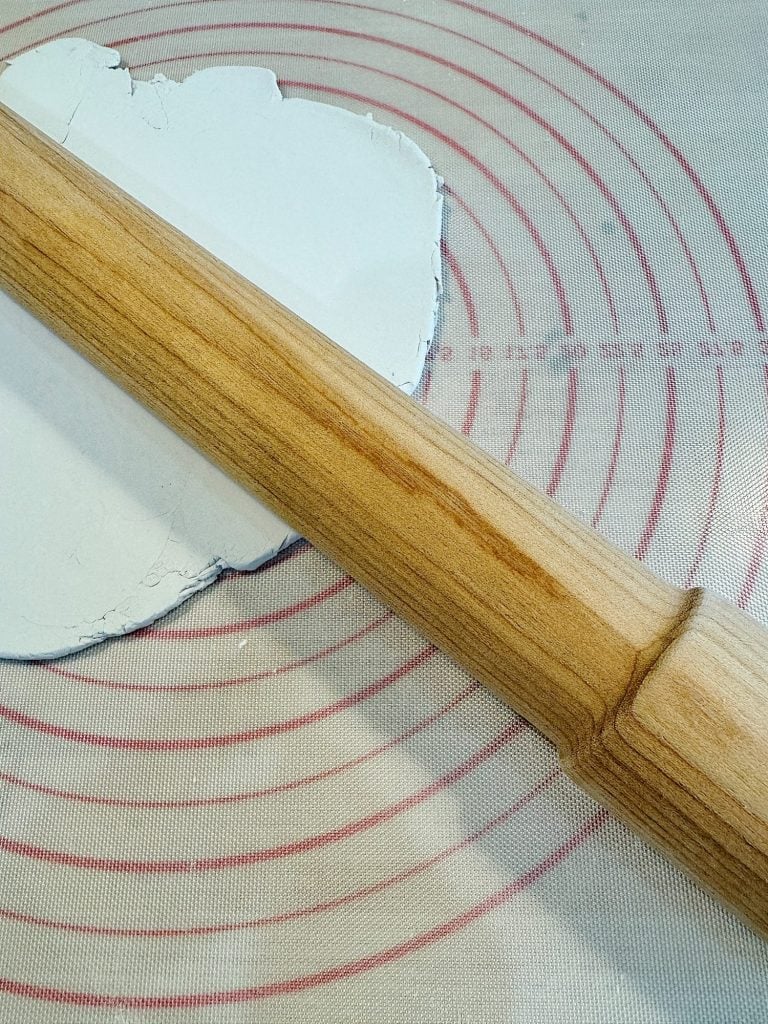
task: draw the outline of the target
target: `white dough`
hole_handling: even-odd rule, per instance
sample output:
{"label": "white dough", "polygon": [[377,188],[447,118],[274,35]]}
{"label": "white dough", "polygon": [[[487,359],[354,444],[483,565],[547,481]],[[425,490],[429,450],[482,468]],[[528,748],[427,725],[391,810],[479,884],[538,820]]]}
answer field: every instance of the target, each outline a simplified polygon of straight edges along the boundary
{"label": "white dough", "polygon": [[[299,99],[283,100],[270,70],[235,67],[210,68],[177,83],[159,75],[148,84],[132,80],[116,52],[82,40],[64,38],[13,60],[0,76],[0,99],[404,390],[416,388],[433,331],[440,276],[441,184],[422,151],[403,134],[342,109]],[[290,529],[86,363],[14,302],[0,293],[0,657],[39,658],[60,655],[145,625],[212,581],[223,568],[254,569],[296,537]]]}

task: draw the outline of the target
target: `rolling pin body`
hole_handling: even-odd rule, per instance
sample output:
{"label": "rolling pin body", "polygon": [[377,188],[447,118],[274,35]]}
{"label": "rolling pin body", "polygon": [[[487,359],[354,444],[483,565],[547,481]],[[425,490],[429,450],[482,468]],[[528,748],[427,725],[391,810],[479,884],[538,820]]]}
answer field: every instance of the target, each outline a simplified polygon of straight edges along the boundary
{"label": "rolling pin body", "polygon": [[0,284],[68,342],[524,715],[556,745],[570,775],[764,932],[768,934],[768,644],[761,628],[704,591],[679,592],[624,555],[252,285],[10,113],[0,107]]}

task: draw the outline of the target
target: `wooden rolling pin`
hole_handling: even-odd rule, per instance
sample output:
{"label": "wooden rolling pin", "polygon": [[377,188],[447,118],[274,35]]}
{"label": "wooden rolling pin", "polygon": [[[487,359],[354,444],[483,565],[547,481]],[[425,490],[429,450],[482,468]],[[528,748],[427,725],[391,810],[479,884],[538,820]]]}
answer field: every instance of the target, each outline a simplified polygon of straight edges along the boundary
{"label": "wooden rolling pin", "polygon": [[569,775],[768,935],[768,645],[764,631],[736,609],[702,590],[678,591],[623,554],[265,294],[0,106],[0,282],[9,293],[479,679],[512,705],[556,745]]}

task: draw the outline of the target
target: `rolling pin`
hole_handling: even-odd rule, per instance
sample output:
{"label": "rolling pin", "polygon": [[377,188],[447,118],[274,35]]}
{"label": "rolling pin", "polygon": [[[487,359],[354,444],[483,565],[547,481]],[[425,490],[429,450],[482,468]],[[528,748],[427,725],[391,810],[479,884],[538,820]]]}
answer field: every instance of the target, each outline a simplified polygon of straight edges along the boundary
{"label": "rolling pin", "polygon": [[554,743],[569,776],[768,936],[768,642],[766,632],[737,609],[700,589],[679,591],[604,540],[300,319],[6,109],[0,106],[0,284],[19,302],[514,708]]}

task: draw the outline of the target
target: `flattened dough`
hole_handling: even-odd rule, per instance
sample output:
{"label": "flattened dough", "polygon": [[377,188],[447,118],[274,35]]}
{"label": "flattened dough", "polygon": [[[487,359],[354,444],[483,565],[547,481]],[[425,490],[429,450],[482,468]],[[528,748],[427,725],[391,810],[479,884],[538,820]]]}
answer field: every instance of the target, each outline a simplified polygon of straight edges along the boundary
{"label": "flattened dough", "polygon": [[[401,133],[343,109],[299,99],[283,100],[270,70],[224,66],[201,71],[178,83],[157,75],[149,84],[132,80],[116,52],[79,39],[63,39],[14,59],[0,76],[0,99],[404,390],[415,389],[433,332],[440,277],[441,184],[424,153]],[[296,538],[292,531],[86,363],[11,300],[0,293],[0,570],[0,657],[51,658],[146,625],[213,580],[223,568],[253,569]]]}

